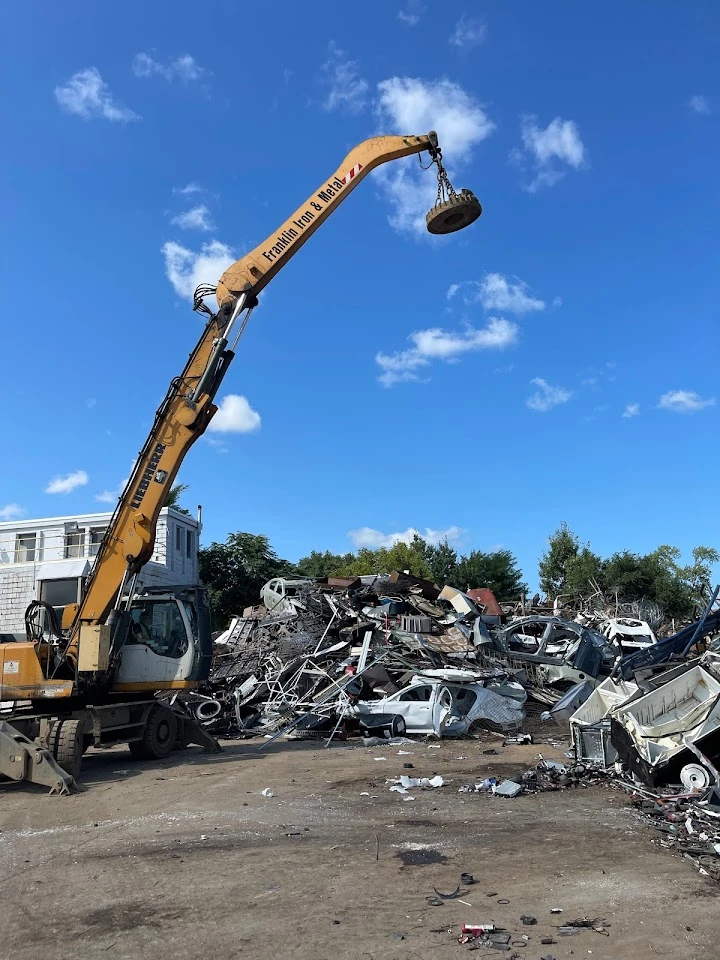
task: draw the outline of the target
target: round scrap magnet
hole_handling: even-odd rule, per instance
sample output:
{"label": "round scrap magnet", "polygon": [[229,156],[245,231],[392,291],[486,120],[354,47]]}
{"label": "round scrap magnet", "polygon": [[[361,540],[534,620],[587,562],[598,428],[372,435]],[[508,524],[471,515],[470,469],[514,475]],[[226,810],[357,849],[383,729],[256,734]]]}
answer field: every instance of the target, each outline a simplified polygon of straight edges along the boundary
{"label": "round scrap magnet", "polygon": [[426,225],[429,232],[438,235],[448,234],[462,229],[469,225],[479,218],[482,212],[481,204],[470,190],[464,189],[458,193],[451,195],[448,199],[434,206],[426,215]]}

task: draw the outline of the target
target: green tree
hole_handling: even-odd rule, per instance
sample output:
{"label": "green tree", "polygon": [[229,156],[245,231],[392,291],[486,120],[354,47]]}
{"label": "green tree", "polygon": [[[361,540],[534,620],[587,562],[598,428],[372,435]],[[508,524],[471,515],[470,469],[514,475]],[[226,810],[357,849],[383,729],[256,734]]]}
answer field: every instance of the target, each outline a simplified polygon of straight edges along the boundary
{"label": "green tree", "polygon": [[603,565],[601,583],[605,592],[625,600],[650,599],[657,603],[668,617],[679,619],[689,618],[697,614],[697,606],[703,606],[709,597],[711,590],[712,565],[720,561],[720,554],[713,548],[699,546],[692,551],[693,563],[687,566],[680,566],[681,553],[678,548],[668,545],[662,545],[644,556],[627,551],[616,552]]}
{"label": "green tree", "polygon": [[376,574],[388,574],[394,570],[407,571],[416,576],[428,579],[432,576],[430,566],[416,539],[409,544],[402,542],[396,542],[389,548],[384,547],[374,550],[367,548],[361,548],[349,563],[343,566],[339,572],[345,576],[358,576]]}
{"label": "green tree", "polygon": [[571,531],[566,523],[562,522],[557,530],[550,537],[548,543],[548,549],[542,556],[539,563],[539,581],[541,589],[549,599],[568,592],[568,564],[577,558],[580,547],[579,538]]}
{"label": "green tree", "polygon": [[595,591],[594,582],[600,583],[602,578],[603,563],[600,557],[592,552],[587,545],[578,550],[577,556],[568,558],[565,567],[566,580],[564,592],[576,596],[587,596]]}
{"label": "green tree", "polygon": [[181,496],[189,487],[185,484],[176,484],[175,486],[171,487],[166,496],[163,505],[165,507],[172,507],[176,510],[186,515],[190,515],[190,511],[180,505],[179,500]]}
{"label": "green tree", "polygon": [[430,568],[432,581],[441,587],[447,584],[456,585],[458,562],[458,555],[455,549],[450,547],[446,538],[435,546],[426,545],[425,556]]}
{"label": "green tree", "polygon": [[692,592],[681,576],[677,563],[680,554],[676,547],[661,546],[649,554],[641,555],[626,551],[615,552],[604,564],[602,585],[606,595],[615,595],[624,600],[650,599],[659,604],[667,616],[682,618],[690,615],[693,607]]}
{"label": "green tree", "polygon": [[683,568],[681,572],[684,579],[689,586],[695,600],[701,603],[708,600],[712,592],[712,567],[720,562],[720,552],[713,548],[702,546],[698,546],[692,550],[693,564]]}
{"label": "green tree", "polygon": [[409,544],[398,542],[394,543],[392,547],[385,551],[384,572],[388,573],[394,570],[407,571],[415,576],[430,580],[432,576],[430,565],[425,556],[424,550],[417,541],[419,540],[424,546],[424,541],[417,537]]}
{"label": "green tree", "polygon": [[229,535],[224,543],[213,542],[209,547],[201,549],[199,553],[199,570],[201,580],[208,588],[214,629],[223,629],[232,617],[241,614],[244,607],[259,603],[261,586],[274,577],[298,575],[294,565],[278,557],[266,536],[238,532]]}
{"label": "green tree", "polygon": [[516,559],[510,550],[504,549],[487,553],[476,550],[460,558],[456,570],[456,581],[453,585],[463,590],[481,587],[489,587],[499,600],[515,600],[528,589],[522,580],[522,573],[518,567]]}
{"label": "green tree", "polygon": [[329,551],[321,552],[314,549],[308,556],[300,559],[297,564],[297,570],[302,576],[317,579],[340,574],[338,573],[354,561],[354,556],[351,552],[343,555],[334,554]]}

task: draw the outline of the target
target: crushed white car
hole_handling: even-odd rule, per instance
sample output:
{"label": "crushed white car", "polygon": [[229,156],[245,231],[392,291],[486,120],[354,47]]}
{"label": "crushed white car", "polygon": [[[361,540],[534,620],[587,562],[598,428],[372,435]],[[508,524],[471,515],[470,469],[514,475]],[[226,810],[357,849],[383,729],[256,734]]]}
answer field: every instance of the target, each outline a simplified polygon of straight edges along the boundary
{"label": "crushed white car", "polygon": [[[357,715],[392,714],[403,716],[407,733],[450,737],[467,733],[474,724],[490,724],[503,732],[519,729],[525,717],[523,706],[527,695],[521,684],[508,680],[493,681],[468,671],[450,671],[442,670],[414,676],[408,685],[398,692],[378,700],[356,702],[354,709]],[[462,677],[449,680],[427,674],[467,674],[474,679]]]}

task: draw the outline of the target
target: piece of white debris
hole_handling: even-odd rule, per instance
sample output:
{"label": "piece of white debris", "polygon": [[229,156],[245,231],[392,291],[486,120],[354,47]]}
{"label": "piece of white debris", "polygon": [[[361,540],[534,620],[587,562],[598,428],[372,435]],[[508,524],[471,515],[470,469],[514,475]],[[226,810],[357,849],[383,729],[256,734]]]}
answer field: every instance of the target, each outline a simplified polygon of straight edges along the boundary
{"label": "piece of white debris", "polygon": [[269,788],[264,788],[261,792],[262,796],[267,797],[265,798],[270,798],[274,796],[273,791]]}
{"label": "piece of white debris", "polygon": [[382,756],[378,757],[374,757],[373,759],[376,761],[385,761],[389,758]]}
{"label": "piece of white debris", "polygon": [[399,750],[397,755],[402,756],[406,756],[413,755],[413,752],[409,751],[401,750]]}
{"label": "piece of white debris", "polygon": [[407,796],[402,798],[403,800],[403,802],[415,801],[415,797],[411,796]]}
{"label": "piece of white debris", "polygon": [[444,785],[444,780],[442,776],[437,775],[432,778],[423,777],[419,778],[414,777],[402,776],[396,782],[401,784],[402,788],[423,787],[437,788]]}

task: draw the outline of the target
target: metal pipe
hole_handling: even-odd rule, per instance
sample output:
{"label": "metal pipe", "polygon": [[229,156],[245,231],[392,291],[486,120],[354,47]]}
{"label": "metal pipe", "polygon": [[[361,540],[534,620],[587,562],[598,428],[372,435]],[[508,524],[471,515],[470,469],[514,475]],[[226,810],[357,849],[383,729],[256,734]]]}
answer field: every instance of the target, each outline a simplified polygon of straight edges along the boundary
{"label": "metal pipe", "polygon": [[238,299],[222,336],[216,341],[207,365],[195,389],[189,399],[190,404],[196,403],[205,391],[208,384],[214,377],[220,357],[227,347],[230,332],[237,318],[244,307],[248,295],[243,293]]}
{"label": "metal pipe", "polygon": [[702,629],[720,592],[720,584],[715,589],[711,598],[693,634],[691,639],[683,650],[683,656],[686,656],[693,644],[694,644]]}

